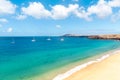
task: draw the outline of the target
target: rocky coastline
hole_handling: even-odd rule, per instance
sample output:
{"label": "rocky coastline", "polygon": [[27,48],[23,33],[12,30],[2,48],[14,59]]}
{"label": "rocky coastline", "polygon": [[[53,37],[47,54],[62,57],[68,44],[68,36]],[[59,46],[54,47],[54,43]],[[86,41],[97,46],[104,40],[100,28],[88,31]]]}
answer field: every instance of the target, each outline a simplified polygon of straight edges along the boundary
{"label": "rocky coastline", "polygon": [[67,37],[86,37],[90,39],[100,39],[111,40],[109,39],[114,40],[120,40],[120,34],[112,34],[100,35],[80,35],[76,34],[78,35],[74,34],[66,34],[62,36]]}

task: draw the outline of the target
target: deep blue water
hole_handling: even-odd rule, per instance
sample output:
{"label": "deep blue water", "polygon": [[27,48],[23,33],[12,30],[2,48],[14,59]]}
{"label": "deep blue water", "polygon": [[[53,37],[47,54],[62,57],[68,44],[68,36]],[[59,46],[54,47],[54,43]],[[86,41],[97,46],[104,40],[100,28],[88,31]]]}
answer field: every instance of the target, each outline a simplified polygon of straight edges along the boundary
{"label": "deep blue water", "polygon": [[[115,49],[119,47],[120,47],[120,43],[119,41],[109,40],[92,40],[84,37],[82,38],[64,37],[64,41],[60,41],[61,37],[50,37],[51,39],[50,41],[46,40],[49,38],[47,37],[35,37],[36,42],[32,42],[33,37],[0,37],[0,80],[27,80],[27,78],[37,75],[41,75],[45,74],[54,69],[59,69],[59,68],[69,64],[77,61],[81,61],[85,59],[102,53],[107,51]],[[14,42],[14,43],[11,42],[15,41]]]}

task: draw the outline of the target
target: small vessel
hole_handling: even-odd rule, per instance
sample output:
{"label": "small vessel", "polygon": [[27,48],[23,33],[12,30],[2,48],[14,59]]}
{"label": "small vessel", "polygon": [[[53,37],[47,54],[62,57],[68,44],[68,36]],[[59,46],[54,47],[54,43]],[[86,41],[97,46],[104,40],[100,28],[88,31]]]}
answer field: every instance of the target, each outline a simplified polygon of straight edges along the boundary
{"label": "small vessel", "polygon": [[46,39],[49,41],[52,39],[50,38]]}
{"label": "small vessel", "polygon": [[34,42],[36,41],[34,37],[33,38],[31,41]]}
{"label": "small vessel", "polygon": [[64,41],[64,38],[61,38],[60,41]]}

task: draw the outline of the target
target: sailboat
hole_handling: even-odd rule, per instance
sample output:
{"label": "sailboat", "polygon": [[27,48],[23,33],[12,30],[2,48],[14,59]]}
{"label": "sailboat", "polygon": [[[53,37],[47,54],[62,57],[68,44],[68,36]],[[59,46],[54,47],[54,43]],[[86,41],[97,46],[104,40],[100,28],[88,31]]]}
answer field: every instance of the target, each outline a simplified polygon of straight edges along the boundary
{"label": "sailboat", "polygon": [[64,41],[64,38],[61,38],[60,41]]}
{"label": "sailboat", "polygon": [[36,41],[34,37],[33,38],[31,41],[34,42]]}
{"label": "sailboat", "polygon": [[50,38],[46,39],[49,41],[52,39]]}

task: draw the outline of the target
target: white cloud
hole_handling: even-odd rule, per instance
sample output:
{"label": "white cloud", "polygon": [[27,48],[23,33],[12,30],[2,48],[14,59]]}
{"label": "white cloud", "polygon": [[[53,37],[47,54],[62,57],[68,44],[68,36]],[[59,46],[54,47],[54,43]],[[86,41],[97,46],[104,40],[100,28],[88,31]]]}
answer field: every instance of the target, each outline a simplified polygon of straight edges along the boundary
{"label": "white cloud", "polygon": [[120,20],[120,9],[117,13],[113,14],[111,18],[112,22],[117,22],[115,21]]}
{"label": "white cloud", "polygon": [[52,7],[52,11],[51,12],[52,16],[50,16],[54,19],[62,19],[66,18],[71,14],[75,12],[73,11],[76,11],[79,7],[79,5],[75,4],[70,4],[68,5],[70,6],[66,7],[62,5],[56,5]]}
{"label": "white cloud", "polygon": [[7,33],[8,31],[9,33],[13,31],[13,27],[12,29],[11,27],[7,29]]}
{"label": "white cloud", "polygon": [[61,25],[56,25],[56,28],[61,28]]}
{"label": "white cloud", "polygon": [[6,23],[7,21],[8,23],[8,20],[4,18],[0,18],[0,22]]}
{"label": "white cloud", "polygon": [[112,7],[120,7],[120,0],[112,0],[107,3]]}
{"label": "white cloud", "polygon": [[89,21],[93,20],[88,16],[88,14],[82,6],[81,8],[80,8],[73,13],[77,16],[77,17],[82,18],[88,21]]}
{"label": "white cloud", "polygon": [[[85,9],[84,7],[80,6],[78,5],[80,4],[70,4],[67,6],[62,5],[58,4],[53,6],[48,6],[52,9],[51,10],[47,10],[42,3],[38,2],[31,2],[28,7],[23,7],[21,8],[22,12],[20,16],[19,14],[17,17],[17,19],[21,20],[26,18],[27,16],[31,16],[37,19],[45,18],[49,18],[57,20],[60,19],[65,19],[71,16],[76,16],[76,17],[84,19],[88,21],[92,20],[93,15],[97,16],[99,18],[104,18],[112,15],[113,13],[113,7],[120,7],[120,0],[112,0],[108,1],[104,0],[98,0],[98,2],[96,4],[92,5]],[[73,0],[71,1],[76,1],[76,2],[80,0]]]}
{"label": "white cloud", "polygon": [[62,5],[56,5],[52,7],[52,12],[51,10],[52,16],[52,18],[56,19],[60,19],[68,17],[69,11],[68,13],[67,8]]}
{"label": "white cloud", "polygon": [[19,15],[15,18],[18,20],[23,20],[27,18],[27,16],[25,15]]}
{"label": "white cloud", "polygon": [[[49,18],[57,20],[58,19],[64,19],[70,17],[72,14],[72,16],[76,16],[76,17],[84,19],[88,21],[92,20],[93,15],[95,15],[100,18],[104,18],[108,16],[112,16],[112,20],[114,21],[119,20],[119,17],[116,16],[119,16],[120,12],[119,10],[118,13],[113,14],[113,9],[116,8],[120,8],[120,0],[107,0],[109,1],[103,0],[98,0],[98,2],[96,4],[92,5],[85,9],[86,8],[82,7],[78,4],[70,4],[67,6],[62,5],[58,4],[53,6],[48,6],[52,9],[51,10],[47,10],[42,3],[38,2],[32,2],[28,4],[30,5],[26,7],[22,7],[21,10],[22,11],[20,15],[17,15],[16,19],[21,20],[25,19],[26,18],[28,17],[26,16],[31,16],[37,19],[45,18]],[[14,14],[17,6],[14,4],[9,0],[0,0],[0,15],[9,14]],[[0,18],[0,22],[8,22],[8,20],[3,18]],[[80,0],[73,0],[71,1],[77,2]],[[25,6],[23,2],[22,6]],[[61,0],[64,1],[66,0]]]}
{"label": "white cloud", "polygon": [[[80,6],[77,4],[71,4],[67,7],[66,7],[62,5],[56,5],[52,7],[52,12],[51,10],[52,16],[52,18],[55,19],[63,19],[68,17],[72,14],[73,14],[78,17],[81,18],[86,19],[84,20],[91,21],[92,19],[92,15],[95,15],[100,18],[104,18],[108,16],[111,16],[113,12],[112,13],[112,9],[113,5],[112,7],[113,3],[115,7],[115,5],[118,6],[119,6],[120,2],[120,0],[116,0],[108,1],[108,2],[104,0],[100,0],[96,3],[98,4],[92,5],[86,9],[85,8]],[[75,0],[73,1],[77,1],[79,0]]]}
{"label": "white cloud", "polygon": [[108,5],[106,1],[102,0],[99,0],[97,4],[95,5],[90,6],[87,10],[88,15],[96,14],[99,18],[103,18],[112,14],[112,8]]}
{"label": "white cloud", "polygon": [[9,0],[0,0],[0,14],[14,14],[15,13],[16,5],[12,4]]}
{"label": "white cloud", "polygon": [[46,10],[44,6],[39,2],[32,2],[34,3],[30,3],[28,7],[22,7],[22,13],[26,15],[34,17],[38,19],[45,18],[49,17],[51,14],[48,10]]}
{"label": "white cloud", "polygon": [[[77,4],[69,4],[68,7],[66,7],[62,5],[56,5],[51,7],[52,9],[53,10],[49,10],[45,9],[44,5],[43,5],[39,2],[32,2],[34,3],[30,3],[28,7],[22,7],[22,13],[25,17],[25,14],[27,16],[31,16],[38,19],[51,17],[53,19],[62,19],[67,18],[70,14],[74,13],[75,9],[76,11],[78,7],[79,9],[79,5]],[[22,17],[24,16],[19,16],[17,17],[21,19],[21,17],[24,18]]]}

